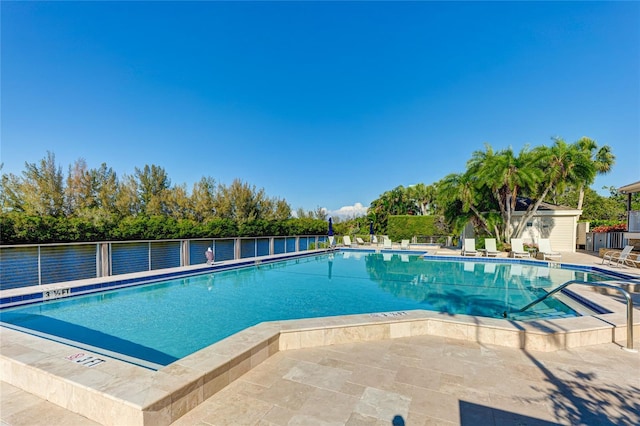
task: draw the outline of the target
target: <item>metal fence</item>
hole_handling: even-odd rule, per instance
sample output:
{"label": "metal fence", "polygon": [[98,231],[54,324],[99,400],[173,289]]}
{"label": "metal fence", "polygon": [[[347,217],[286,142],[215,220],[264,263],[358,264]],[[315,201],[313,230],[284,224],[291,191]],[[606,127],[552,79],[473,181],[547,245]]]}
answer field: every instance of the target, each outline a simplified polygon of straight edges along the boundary
{"label": "metal fence", "polygon": [[596,252],[603,248],[621,249],[628,244],[628,240],[624,236],[625,232],[618,232],[596,233],[590,232],[586,234],[586,250]]}
{"label": "metal fence", "polygon": [[30,245],[8,246],[0,246],[0,290],[68,281],[147,271],[206,263],[205,252],[209,246],[213,249],[216,261],[224,261],[304,251],[328,246],[328,236],[307,236],[202,239],[135,241]]}

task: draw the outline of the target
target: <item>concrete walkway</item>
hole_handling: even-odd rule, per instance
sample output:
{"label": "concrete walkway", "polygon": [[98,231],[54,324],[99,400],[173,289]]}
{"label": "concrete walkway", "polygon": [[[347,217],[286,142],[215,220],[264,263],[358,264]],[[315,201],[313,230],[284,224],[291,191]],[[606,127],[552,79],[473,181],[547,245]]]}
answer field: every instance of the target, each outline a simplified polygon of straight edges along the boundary
{"label": "concrete walkway", "polygon": [[[411,337],[278,352],[176,421],[174,426],[201,425],[459,425],[635,425],[640,424],[640,356],[613,343],[552,352],[518,350],[433,336]],[[2,425],[96,425],[96,423],[3,382],[0,387],[0,419]],[[601,259],[588,253],[563,254],[563,262],[600,267]],[[640,348],[640,336],[636,333],[633,347]],[[636,272],[626,267],[624,273]]]}

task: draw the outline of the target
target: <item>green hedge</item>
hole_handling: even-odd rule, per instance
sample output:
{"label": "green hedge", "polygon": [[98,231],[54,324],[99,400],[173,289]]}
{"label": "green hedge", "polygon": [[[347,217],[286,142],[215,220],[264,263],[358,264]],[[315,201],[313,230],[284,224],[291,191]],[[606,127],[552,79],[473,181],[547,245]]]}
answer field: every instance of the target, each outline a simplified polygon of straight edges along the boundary
{"label": "green hedge", "polygon": [[398,241],[404,239],[408,239],[418,235],[424,235],[428,236],[439,235],[440,232],[436,226],[437,216],[423,216],[401,215],[394,216],[389,216],[387,226],[387,233],[390,239],[394,241]]}
{"label": "green hedge", "polygon": [[0,244],[19,244],[132,240],[147,240],[193,238],[257,237],[262,236],[320,235],[327,234],[327,222],[323,220],[305,218],[276,221],[260,220],[238,223],[228,219],[212,219],[202,223],[184,219],[180,220],[164,216],[142,216],[128,217],[118,220],[112,218],[102,221],[97,221],[90,218],[64,218],[29,216],[19,213],[5,213],[0,216]]}

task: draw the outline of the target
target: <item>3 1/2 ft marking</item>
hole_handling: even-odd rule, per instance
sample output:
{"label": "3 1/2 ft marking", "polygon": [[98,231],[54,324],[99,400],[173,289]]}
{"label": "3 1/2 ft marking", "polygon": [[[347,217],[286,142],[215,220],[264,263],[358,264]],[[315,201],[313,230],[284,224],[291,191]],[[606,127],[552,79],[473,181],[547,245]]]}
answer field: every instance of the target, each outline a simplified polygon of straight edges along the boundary
{"label": "3 1/2 ft marking", "polygon": [[70,296],[71,294],[70,288],[62,288],[64,289],[59,289],[49,290],[43,291],[43,300],[47,300],[56,299],[64,297]]}

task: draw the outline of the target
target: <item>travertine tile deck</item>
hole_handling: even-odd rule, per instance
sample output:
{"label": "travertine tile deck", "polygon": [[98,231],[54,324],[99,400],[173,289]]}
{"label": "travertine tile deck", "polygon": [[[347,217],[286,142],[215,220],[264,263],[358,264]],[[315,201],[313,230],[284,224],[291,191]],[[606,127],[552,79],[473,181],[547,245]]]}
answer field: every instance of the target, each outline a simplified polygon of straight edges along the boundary
{"label": "travertine tile deck", "polygon": [[[540,352],[512,349],[432,336],[404,338],[279,352],[204,402],[175,422],[173,426],[210,425],[432,425],[436,424],[489,425],[515,424],[522,425],[580,424],[589,425],[640,425],[640,355],[622,350],[617,344],[597,345],[553,352]],[[94,425],[97,424],[7,384],[2,383],[2,425]],[[635,346],[640,347],[640,339],[635,339]]]}

